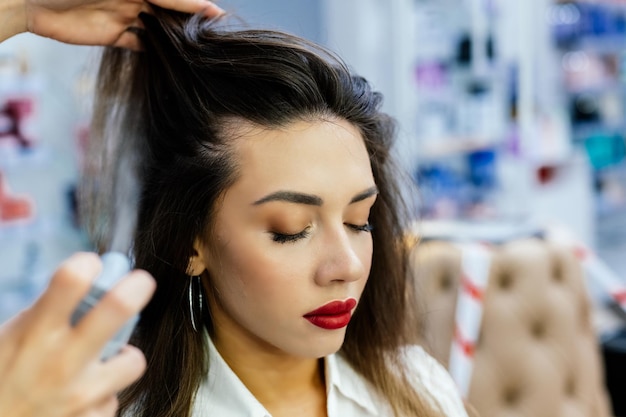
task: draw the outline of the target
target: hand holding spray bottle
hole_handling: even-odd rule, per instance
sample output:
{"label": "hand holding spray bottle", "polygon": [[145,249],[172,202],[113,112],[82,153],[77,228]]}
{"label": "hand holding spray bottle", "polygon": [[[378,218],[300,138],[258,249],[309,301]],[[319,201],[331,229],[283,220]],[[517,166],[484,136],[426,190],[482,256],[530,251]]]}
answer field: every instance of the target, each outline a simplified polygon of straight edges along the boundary
{"label": "hand holding spray bottle", "polygon": [[[94,282],[89,292],[81,301],[71,318],[72,325],[74,325],[101,300],[103,296],[119,282],[131,269],[130,261],[127,256],[119,252],[107,252],[101,256],[102,264],[102,270],[100,274]],[[101,359],[104,361],[115,355],[128,343],[139,317],[140,316],[136,315],[124,324],[124,325],[106,345],[101,353]]]}

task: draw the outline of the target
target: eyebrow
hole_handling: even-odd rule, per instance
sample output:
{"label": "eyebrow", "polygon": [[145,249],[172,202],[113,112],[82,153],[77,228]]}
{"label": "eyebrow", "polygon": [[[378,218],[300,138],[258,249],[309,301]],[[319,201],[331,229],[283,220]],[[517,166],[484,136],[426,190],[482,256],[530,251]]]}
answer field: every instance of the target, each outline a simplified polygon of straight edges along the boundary
{"label": "eyebrow", "polygon": [[351,199],[350,204],[351,204],[362,201],[368,198],[378,194],[378,190],[376,186],[373,186],[362,192],[358,194]]}
{"label": "eyebrow", "polygon": [[[277,191],[266,196],[254,202],[253,205],[259,205],[273,201],[277,201],[316,206],[323,206],[323,200],[319,196],[291,191]],[[362,201],[374,195],[378,194],[378,190],[376,186],[373,186],[355,196],[350,200],[350,204]]]}

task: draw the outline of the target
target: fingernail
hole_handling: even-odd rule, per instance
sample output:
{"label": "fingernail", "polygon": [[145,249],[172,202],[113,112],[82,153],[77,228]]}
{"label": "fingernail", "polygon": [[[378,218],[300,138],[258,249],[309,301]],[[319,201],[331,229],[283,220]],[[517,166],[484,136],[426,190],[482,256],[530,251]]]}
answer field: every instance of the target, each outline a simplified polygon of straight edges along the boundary
{"label": "fingernail", "polygon": [[226,13],[224,12],[226,11],[212,1],[209,1],[209,6],[208,6],[211,10],[211,14],[213,14],[216,16]]}
{"label": "fingernail", "polygon": [[131,278],[128,283],[125,284],[129,286],[127,289],[129,294],[152,294],[156,288],[156,284],[154,278],[147,272],[143,270],[135,270],[131,272]]}
{"label": "fingernail", "polygon": [[76,272],[78,276],[85,276],[91,278],[100,272],[102,265],[100,259],[95,253],[87,252],[81,252],[71,255],[65,262],[67,267]]}

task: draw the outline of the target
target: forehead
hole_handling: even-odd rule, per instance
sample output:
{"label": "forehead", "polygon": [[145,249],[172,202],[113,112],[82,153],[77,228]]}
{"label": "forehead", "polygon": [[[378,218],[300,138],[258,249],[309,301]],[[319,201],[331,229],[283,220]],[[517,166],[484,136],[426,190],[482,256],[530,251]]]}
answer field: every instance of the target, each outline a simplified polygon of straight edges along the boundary
{"label": "forehead", "polygon": [[249,186],[259,194],[277,189],[288,189],[321,194],[326,190],[330,192],[348,188],[352,191],[370,188],[374,182],[369,156],[361,133],[353,124],[341,119],[336,120],[298,121],[277,129],[266,129],[249,126],[240,127],[233,146],[239,174],[237,184]]}

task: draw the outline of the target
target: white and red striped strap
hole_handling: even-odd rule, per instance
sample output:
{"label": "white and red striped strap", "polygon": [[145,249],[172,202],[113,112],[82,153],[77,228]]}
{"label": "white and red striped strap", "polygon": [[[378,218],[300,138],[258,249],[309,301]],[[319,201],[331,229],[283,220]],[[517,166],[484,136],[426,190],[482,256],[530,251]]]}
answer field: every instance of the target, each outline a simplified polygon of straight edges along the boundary
{"label": "white and red striped strap", "polygon": [[449,372],[456,383],[462,396],[467,399],[472,374],[476,344],[479,336],[482,318],[484,295],[487,287],[492,257],[492,251],[488,245],[476,242],[459,244],[462,256],[461,263],[461,279],[457,301],[454,328],[454,332],[449,361]]}

